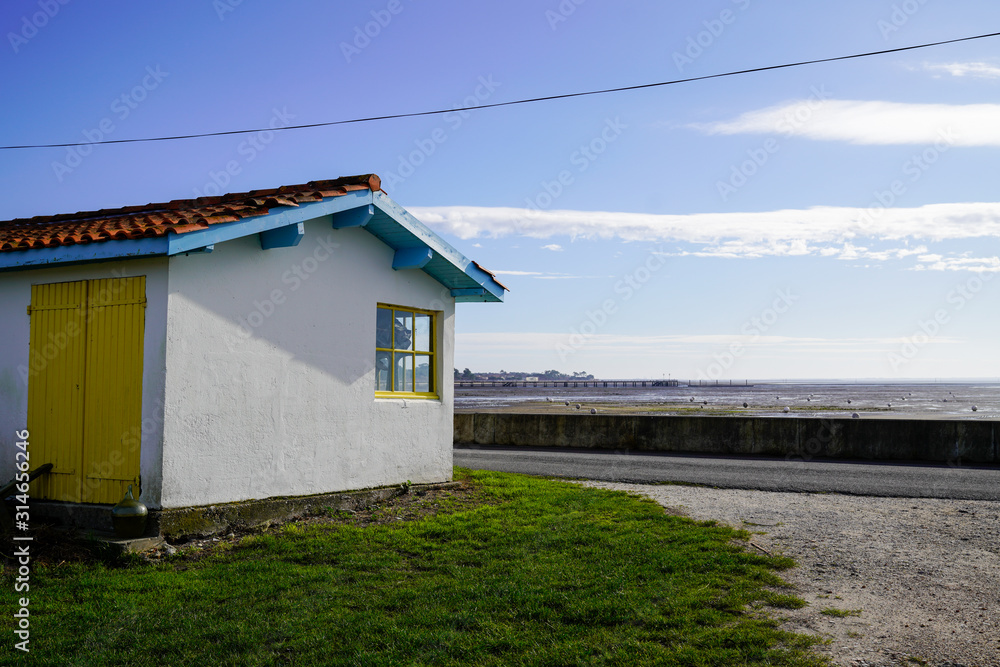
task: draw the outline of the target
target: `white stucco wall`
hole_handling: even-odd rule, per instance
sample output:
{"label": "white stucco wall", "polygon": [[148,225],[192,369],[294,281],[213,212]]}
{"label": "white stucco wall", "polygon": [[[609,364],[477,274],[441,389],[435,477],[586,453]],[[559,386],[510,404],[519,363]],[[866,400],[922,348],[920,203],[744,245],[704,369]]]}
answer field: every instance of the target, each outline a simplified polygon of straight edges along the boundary
{"label": "white stucco wall", "polygon": [[[332,230],[328,219],[305,223],[306,235],[297,247],[262,250],[256,235],[216,245],[212,254],[171,257],[169,271],[162,507],[170,508],[280,496],[304,495],[401,483],[448,480],[452,473],[452,384],[454,301],[443,286],[419,270],[392,270],[393,250],[362,229]],[[440,400],[375,399],[374,394],[374,353],[376,306],[379,302],[439,311],[436,362]]]}
{"label": "white stucco wall", "polygon": [[[140,459],[141,501],[154,508],[159,503],[162,448],[163,403],[166,321],[167,259],[138,259],[120,262],[106,262],[21,271],[0,272],[0,476],[0,485],[12,479],[15,473],[15,432],[26,428],[29,373],[29,340],[30,324],[27,310],[31,297],[31,285],[117,277],[146,276],[146,306],[144,331],[142,425]],[[46,462],[33,457],[30,462],[33,469]]]}

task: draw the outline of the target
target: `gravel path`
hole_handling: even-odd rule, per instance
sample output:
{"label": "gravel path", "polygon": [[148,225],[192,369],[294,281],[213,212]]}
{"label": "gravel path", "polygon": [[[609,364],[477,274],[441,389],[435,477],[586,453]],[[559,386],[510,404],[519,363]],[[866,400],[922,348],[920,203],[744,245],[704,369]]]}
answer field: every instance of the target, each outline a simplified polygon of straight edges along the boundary
{"label": "gravel path", "polygon": [[[646,485],[587,482],[589,486],[624,490],[648,496],[697,520],[713,519],[753,532],[752,542],[770,553],[789,555],[800,565],[782,575],[809,604],[801,610],[779,610],[785,628],[829,638],[831,643],[818,647],[837,664],[861,667],[898,665],[969,666],[1000,666],[1000,501],[887,498],[826,494],[769,492],[669,485]],[[839,617],[820,613],[831,608],[852,614]]]}

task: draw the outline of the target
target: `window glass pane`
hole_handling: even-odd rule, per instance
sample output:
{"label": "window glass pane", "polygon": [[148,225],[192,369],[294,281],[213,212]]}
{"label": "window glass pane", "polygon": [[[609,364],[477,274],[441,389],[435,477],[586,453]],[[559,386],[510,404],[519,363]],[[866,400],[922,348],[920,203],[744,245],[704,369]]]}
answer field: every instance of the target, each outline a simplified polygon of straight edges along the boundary
{"label": "window glass pane", "polygon": [[406,353],[401,353],[397,352],[395,355],[395,363],[393,377],[394,391],[400,391],[413,392],[413,355]]}
{"label": "window glass pane", "polygon": [[415,350],[422,351],[431,351],[431,315],[422,313],[415,313],[414,334]]}
{"label": "window glass pane", "polygon": [[390,348],[392,345],[392,311],[384,308],[377,308],[376,335],[376,348]]}
{"label": "window glass pane", "polygon": [[415,358],[416,368],[415,366],[416,383],[416,387],[415,391],[420,392],[431,392],[431,355],[418,355]]}
{"label": "window glass pane", "polygon": [[376,351],[375,358],[375,391],[391,391],[392,387],[390,376],[390,366],[391,352],[386,352]]}
{"label": "window glass pane", "polygon": [[376,313],[375,392],[411,394],[434,394],[437,382],[435,368],[434,339],[434,314],[384,306],[378,306]]}
{"label": "window glass pane", "polygon": [[413,312],[394,311],[394,341],[393,348],[399,350],[412,350],[413,328]]}

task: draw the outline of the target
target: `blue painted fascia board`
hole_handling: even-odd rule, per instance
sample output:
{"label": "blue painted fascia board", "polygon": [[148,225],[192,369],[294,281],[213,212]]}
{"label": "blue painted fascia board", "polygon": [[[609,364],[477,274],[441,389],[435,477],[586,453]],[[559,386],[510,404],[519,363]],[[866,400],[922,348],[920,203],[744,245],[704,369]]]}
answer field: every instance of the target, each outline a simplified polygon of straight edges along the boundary
{"label": "blue painted fascia board", "polygon": [[170,236],[169,255],[179,254],[200,247],[303,222],[326,216],[330,216],[338,212],[371,203],[372,192],[367,190],[350,192],[318,202],[304,204],[297,207],[284,207],[278,212],[255,217],[251,217],[232,222],[212,225],[206,229]]}
{"label": "blue painted fascia board", "polygon": [[[480,269],[471,261],[382,192],[361,190],[295,207],[281,207],[270,213],[180,234],[169,233],[162,237],[110,241],[0,253],[0,271],[27,269],[47,266],[143,257],[168,256],[194,252],[209,252],[215,244],[259,233],[264,249],[295,245],[304,233],[301,223],[328,216],[332,227],[339,216],[344,221],[367,223],[372,217],[372,206],[376,206],[411,235],[421,245],[398,248],[392,267],[423,269],[435,256],[443,259],[467,276],[470,282],[462,281],[458,284],[447,284],[440,278],[435,278],[455,292],[456,300],[503,302],[505,289],[487,272]],[[351,210],[348,216],[335,215]]]}
{"label": "blue painted fascia board", "polygon": [[212,225],[205,229],[179,234],[169,233],[165,236],[140,239],[114,240],[45,248],[0,252],[0,271],[28,269],[47,266],[154,256],[169,256],[198,251],[214,244],[303,222],[372,203],[372,191],[359,190],[323,200],[294,207],[283,207],[276,212],[227,223]]}
{"label": "blue painted fascia board", "polygon": [[491,295],[485,288],[459,288],[450,290],[451,296],[455,298],[457,302],[482,301],[487,301]]}
{"label": "blue painted fascia board", "polygon": [[44,248],[6,252],[0,253],[0,271],[20,270],[50,266],[119,259],[128,259],[155,256],[162,256],[167,253],[168,237],[153,237],[136,240],[118,240]]}
{"label": "blue painted fascia board", "polygon": [[470,261],[464,270],[467,275],[482,286],[495,297],[497,301],[503,301],[505,289],[497,283],[493,276]]}
{"label": "blue painted fascia board", "polygon": [[382,192],[374,193],[374,203],[389,216],[423,243],[432,249],[438,255],[446,259],[456,267],[463,267],[471,262],[456,249],[448,244],[429,228]]}
{"label": "blue painted fascia board", "polygon": [[[476,267],[474,263],[463,255],[434,232],[382,192],[377,192],[373,194],[373,203],[414,236],[435,254],[443,258],[460,270],[489,293],[487,298],[474,300],[486,300],[503,302],[504,290],[490,274]],[[445,285],[450,288],[459,287],[454,285]]]}

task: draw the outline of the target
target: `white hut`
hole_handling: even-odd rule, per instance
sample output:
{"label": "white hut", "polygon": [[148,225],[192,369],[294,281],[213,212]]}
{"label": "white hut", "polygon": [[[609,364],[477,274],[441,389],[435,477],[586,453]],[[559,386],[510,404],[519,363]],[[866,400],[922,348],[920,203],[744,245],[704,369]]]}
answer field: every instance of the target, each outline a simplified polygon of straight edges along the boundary
{"label": "white hut", "polygon": [[114,504],[131,483],[149,508],[165,509],[451,479],[452,469],[453,391],[451,381],[456,301],[502,302],[504,287],[386,196],[376,175],[366,175],[193,200],[0,222],[0,469],[6,481],[14,476],[17,432],[27,428],[31,469],[50,462],[55,468],[32,483],[32,498],[73,503]]}

